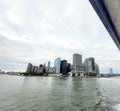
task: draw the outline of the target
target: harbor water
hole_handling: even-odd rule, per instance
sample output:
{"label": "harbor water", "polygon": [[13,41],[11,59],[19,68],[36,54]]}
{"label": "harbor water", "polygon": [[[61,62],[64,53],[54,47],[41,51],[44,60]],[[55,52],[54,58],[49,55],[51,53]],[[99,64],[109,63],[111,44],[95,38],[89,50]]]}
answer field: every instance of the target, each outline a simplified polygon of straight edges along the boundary
{"label": "harbor water", "polygon": [[0,111],[120,111],[120,78],[115,77],[113,78],[90,78],[70,77],[32,77],[18,76],[0,75]]}

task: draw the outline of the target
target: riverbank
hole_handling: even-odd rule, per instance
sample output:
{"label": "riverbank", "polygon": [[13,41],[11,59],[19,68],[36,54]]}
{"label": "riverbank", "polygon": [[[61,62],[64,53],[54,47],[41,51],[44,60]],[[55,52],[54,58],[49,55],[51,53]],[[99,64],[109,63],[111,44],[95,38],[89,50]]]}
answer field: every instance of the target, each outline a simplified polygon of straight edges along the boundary
{"label": "riverbank", "polygon": [[120,76],[120,74],[116,75],[112,76],[114,75],[104,74],[97,74],[96,76],[94,75],[95,76],[87,75],[82,75],[84,74],[80,75],[77,75],[73,74],[75,75],[72,74],[62,75],[62,73],[57,74],[55,73],[44,73],[46,74],[42,73],[21,73],[16,75],[20,76],[24,76],[28,77],[29,76],[30,77],[35,76],[48,77],[75,77],[88,78],[108,78],[116,76]]}
{"label": "riverbank", "polygon": [[61,74],[49,74],[48,77],[61,77],[63,75]]}

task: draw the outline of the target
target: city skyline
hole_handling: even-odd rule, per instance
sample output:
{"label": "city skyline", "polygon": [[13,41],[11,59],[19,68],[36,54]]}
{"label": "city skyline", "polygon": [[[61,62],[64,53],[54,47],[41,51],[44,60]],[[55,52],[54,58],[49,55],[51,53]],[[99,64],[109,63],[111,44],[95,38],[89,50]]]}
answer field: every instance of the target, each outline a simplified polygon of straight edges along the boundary
{"label": "city skyline", "polygon": [[54,0],[43,0],[45,1],[39,0],[29,1],[19,0],[11,2],[9,1],[0,0],[0,14],[1,12],[0,19],[0,45],[1,43],[0,52],[0,69],[5,70],[11,70],[26,71],[27,63],[30,62],[36,65],[40,63],[46,63],[50,60],[52,65],[54,64],[54,58],[60,57],[68,60],[68,62],[72,63],[72,53],[79,53],[83,55],[83,60],[88,57],[95,57],[97,63],[99,64],[101,73],[107,73],[111,67],[113,68],[115,73],[120,71],[120,55],[119,51],[108,33],[91,5],[88,0],[70,0],[72,1],[66,0],[60,0],[62,1]]}

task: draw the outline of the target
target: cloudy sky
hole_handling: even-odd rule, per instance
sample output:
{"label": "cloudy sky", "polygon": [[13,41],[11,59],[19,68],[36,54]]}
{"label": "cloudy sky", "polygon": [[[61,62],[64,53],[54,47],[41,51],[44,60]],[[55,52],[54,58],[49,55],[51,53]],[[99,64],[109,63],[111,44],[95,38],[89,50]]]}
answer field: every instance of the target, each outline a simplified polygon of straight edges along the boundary
{"label": "cloudy sky", "polygon": [[8,71],[14,70],[17,71],[25,71],[29,61],[35,65],[39,65],[41,63],[46,63],[50,60],[53,65],[55,58],[60,57],[67,60],[72,63],[72,57],[73,53],[79,53],[83,55],[83,62],[86,57],[95,57],[96,63],[98,63],[100,67],[100,71],[103,73],[109,72],[109,68],[112,67],[114,72],[120,72],[120,53],[113,41],[106,30],[96,14],[88,0],[11,0],[0,0],[0,69]]}

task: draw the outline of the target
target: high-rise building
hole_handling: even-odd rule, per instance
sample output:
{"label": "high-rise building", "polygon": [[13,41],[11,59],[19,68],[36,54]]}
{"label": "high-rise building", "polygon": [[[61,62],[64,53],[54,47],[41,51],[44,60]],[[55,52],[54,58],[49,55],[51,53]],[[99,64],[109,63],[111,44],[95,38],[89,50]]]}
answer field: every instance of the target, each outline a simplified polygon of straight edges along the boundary
{"label": "high-rise building", "polygon": [[114,69],[110,68],[110,74],[113,74],[113,70]]}
{"label": "high-rise building", "polygon": [[50,61],[48,61],[48,63],[46,71],[49,72],[50,72]]}
{"label": "high-rise building", "polygon": [[44,66],[41,64],[40,64],[37,72],[39,73],[43,73]]}
{"label": "high-rise building", "polygon": [[30,63],[28,63],[27,71],[25,72],[30,73],[32,69],[32,64]]}
{"label": "high-rise building", "polygon": [[95,63],[95,68],[96,74],[100,74],[99,68],[98,64]]}
{"label": "high-rise building", "polygon": [[63,60],[61,61],[61,65],[60,72],[64,75],[66,75],[68,73],[67,70],[67,64],[68,66],[67,60]]}
{"label": "high-rise building", "polygon": [[92,65],[92,70],[95,71],[95,59],[92,57],[90,57],[89,60],[91,61]]}
{"label": "high-rise building", "polygon": [[38,70],[38,66],[35,66],[34,71],[36,74]]}
{"label": "high-rise building", "polygon": [[31,72],[35,72],[35,66],[33,66],[32,65]]}
{"label": "high-rise building", "polygon": [[86,58],[84,62],[85,66],[85,71],[88,75],[89,72],[92,72],[92,62],[88,59],[90,58]]}
{"label": "high-rise building", "polygon": [[85,68],[85,70],[86,74],[91,73],[96,73],[95,68],[95,59],[92,57],[88,58],[86,58],[84,62]]}
{"label": "high-rise building", "polygon": [[70,72],[71,70],[71,64],[69,63],[67,63],[67,72]]}
{"label": "high-rise building", "polygon": [[82,71],[83,71],[82,56],[82,55],[76,53],[74,54],[73,55],[73,71],[76,73]]}
{"label": "high-rise building", "polygon": [[55,73],[59,74],[60,72],[61,60],[60,56],[59,58],[55,59],[55,64],[54,62],[55,66]]}
{"label": "high-rise building", "polygon": [[74,54],[73,55],[73,65],[76,66],[81,66],[82,64],[82,55],[76,53]]}
{"label": "high-rise building", "polygon": [[43,73],[46,73],[46,64],[44,64],[43,69]]}

